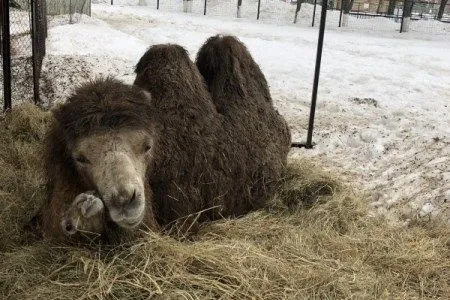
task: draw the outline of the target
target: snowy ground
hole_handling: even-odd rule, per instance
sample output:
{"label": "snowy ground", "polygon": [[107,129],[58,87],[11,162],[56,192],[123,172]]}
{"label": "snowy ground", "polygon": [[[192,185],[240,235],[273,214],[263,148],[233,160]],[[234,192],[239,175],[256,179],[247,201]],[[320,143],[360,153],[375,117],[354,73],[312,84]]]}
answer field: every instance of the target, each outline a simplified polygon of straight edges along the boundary
{"label": "snowy ground", "polygon": [[[450,55],[450,39],[449,35],[427,36],[415,33],[373,35],[334,30],[326,32],[319,91],[314,140],[317,144],[313,150],[292,149],[291,157],[305,157],[317,162],[342,178],[351,186],[365,194],[372,201],[373,211],[385,214],[393,220],[403,222],[415,217],[429,217],[442,216],[450,222],[450,117]],[[43,69],[44,98],[50,103],[63,100],[76,84],[98,75],[114,75],[129,83],[133,81],[133,67],[149,45],[160,43],[178,43],[185,47],[193,59],[205,38],[218,33],[228,33],[236,35],[246,44],[267,77],[276,106],[289,122],[293,132],[294,141],[305,139],[311,94],[317,41],[317,28],[263,24],[254,22],[217,19],[207,17],[157,11],[149,7],[113,6],[93,4],[92,18],[83,17],[79,24],[56,26],[49,30],[47,54]]]}

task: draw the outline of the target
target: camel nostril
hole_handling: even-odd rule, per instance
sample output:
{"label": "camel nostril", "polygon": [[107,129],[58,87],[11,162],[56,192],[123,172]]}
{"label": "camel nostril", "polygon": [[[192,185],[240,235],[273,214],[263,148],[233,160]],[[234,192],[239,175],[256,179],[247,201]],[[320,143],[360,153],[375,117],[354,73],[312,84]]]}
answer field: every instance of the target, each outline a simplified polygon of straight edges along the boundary
{"label": "camel nostril", "polygon": [[135,202],[136,198],[136,190],[134,190],[133,194],[128,203],[129,204],[131,204]]}

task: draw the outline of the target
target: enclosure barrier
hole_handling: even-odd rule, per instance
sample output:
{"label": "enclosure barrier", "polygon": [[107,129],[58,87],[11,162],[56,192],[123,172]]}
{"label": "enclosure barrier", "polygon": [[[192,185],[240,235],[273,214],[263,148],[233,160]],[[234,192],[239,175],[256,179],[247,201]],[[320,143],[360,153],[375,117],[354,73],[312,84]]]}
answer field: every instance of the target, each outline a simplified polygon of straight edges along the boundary
{"label": "enclosure barrier", "polygon": [[11,99],[11,62],[10,24],[10,18],[9,1],[2,0],[1,22],[2,26],[2,50],[3,72],[3,107],[4,111],[10,110],[12,106]]}
{"label": "enclosure barrier", "polygon": [[3,107],[3,111],[7,111],[11,109],[13,102],[32,101],[37,104],[40,104],[39,85],[43,60],[46,50],[45,43],[47,35],[47,15],[67,15],[67,23],[74,23],[79,20],[81,14],[85,14],[90,15],[91,9],[91,0],[2,0],[0,16],[1,34],[2,73],[0,97],[0,103]]}
{"label": "enclosure barrier", "polygon": [[[377,31],[381,30],[403,32],[408,30],[426,32],[441,32],[450,31],[450,3],[446,0],[436,0],[442,3],[430,3],[418,0],[327,0],[327,11],[328,9],[326,28],[343,27]],[[317,5],[321,6],[323,0],[222,0],[218,1],[206,0],[137,0],[140,5],[151,6],[156,5],[157,9],[168,11],[191,13],[206,15],[225,16],[281,23],[292,23],[316,27],[320,17],[318,13]],[[410,27],[405,27],[405,18]],[[101,2],[110,0],[97,0]]]}
{"label": "enclosure barrier", "polygon": [[1,16],[2,46],[3,78],[2,82],[3,94],[2,102],[4,111],[10,110],[14,99],[19,99],[25,101],[29,100],[39,104],[39,80],[42,61],[45,54],[45,40],[47,33],[46,6],[45,0],[3,0],[1,6],[2,10],[0,16]]}

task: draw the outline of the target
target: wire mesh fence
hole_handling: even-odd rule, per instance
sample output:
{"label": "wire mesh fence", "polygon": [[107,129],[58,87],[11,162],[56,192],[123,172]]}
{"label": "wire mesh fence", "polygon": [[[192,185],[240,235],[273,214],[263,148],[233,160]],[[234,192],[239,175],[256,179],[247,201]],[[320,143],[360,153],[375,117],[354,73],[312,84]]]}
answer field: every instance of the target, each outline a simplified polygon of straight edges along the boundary
{"label": "wire mesh fence", "polygon": [[[111,3],[115,5],[134,5],[149,6],[163,11],[174,12],[183,12],[229,18],[237,18],[247,20],[258,20],[262,22],[282,24],[296,24],[306,26],[318,26],[320,19],[320,8],[323,0],[192,0],[188,1],[178,0],[95,0],[95,3]],[[373,31],[400,31],[403,14],[403,0],[328,0],[328,9],[326,25],[328,29],[340,27]],[[450,32],[450,4],[419,1],[412,1],[412,14],[409,29],[413,31],[432,33]],[[347,2],[350,7],[347,13],[342,8]],[[429,0],[433,1],[449,1],[447,0]]]}
{"label": "wire mesh fence", "polygon": [[30,101],[39,102],[39,82],[43,59],[45,55],[45,41],[47,36],[48,16],[55,24],[77,23],[83,14],[91,15],[91,0],[2,0],[1,5],[2,9],[0,15],[2,38],[1,45],[2,53],[1,66],[3,71],[0,75],[0,104],[6,109],[10,108],[12,103]]}
{"label": "wire mesh fence", "polygon": [[[31,20],[31,1],[11,1],[9,9],[9,17],[10,63],[10,73],[11,97],[12,101],[33,101],[33,63],[32,59]],[[2,70],[3,68],[3,56],[9,54],[2,51]],[[3,82],[3,71],[1,75],[1,81]],[[4,18],[2,15],[2,22]],[[3,91],[3,85],[2,86],[2,93]],[[2,31],[4,26],[2,25]]]}
{"label": "wire mesh fence", "polygon": [[49,16],[58,16],[58,23],[65,22],[71,24],[79,22],[83,14],[91,16],[91,0],[47,0],[47,4],[46,11]]}
{"label": "wire mesh fence", "polygon": [[0,75],[1,87],[1,101],[5,109],[10,108],[11,103],[30,101],[38,101],[39,76],[43,58],[45,54],[45,40],[47,32],[47,26],[45,0],[10,0],[9,3],[2,2],[1,21],[2,41],[1,45],[2,53],[2,71]]}

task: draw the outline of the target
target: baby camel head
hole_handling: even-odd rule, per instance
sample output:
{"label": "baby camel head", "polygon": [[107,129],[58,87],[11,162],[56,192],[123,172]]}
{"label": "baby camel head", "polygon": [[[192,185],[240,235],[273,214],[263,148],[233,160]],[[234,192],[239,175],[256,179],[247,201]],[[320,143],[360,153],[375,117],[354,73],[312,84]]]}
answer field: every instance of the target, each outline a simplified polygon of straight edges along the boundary
{"label": "baby camel head", "polygon": [[139,88],[127,85],[112,79],[101,79],[84,86],[76,91],[74,95],[65,103],[53,112],[57,121],[55,131],[59,133],[57,140],[49,141],[53,143],[62,143],[64,150],[59,164],[72,169],[70,173],[82,186],[85,191],[94,190],[103,201],[109,218],[121,227],[131,229],[140,224],[144,217],[151,193],[146,180],[152,162],[156,137],[151,115],[150,96]]}

